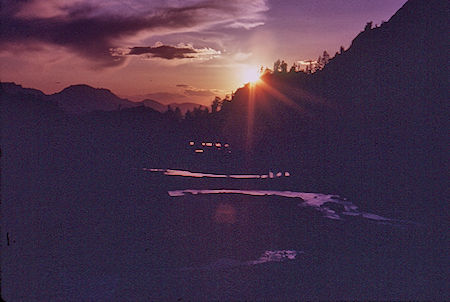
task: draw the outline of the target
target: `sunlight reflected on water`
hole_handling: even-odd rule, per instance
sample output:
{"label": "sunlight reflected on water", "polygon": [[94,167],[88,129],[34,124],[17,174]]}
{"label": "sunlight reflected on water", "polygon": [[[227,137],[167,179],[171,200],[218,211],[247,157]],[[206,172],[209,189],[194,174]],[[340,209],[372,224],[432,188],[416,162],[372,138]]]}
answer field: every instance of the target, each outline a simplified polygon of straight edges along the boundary
{"label": "sunlight reflected on water", "polygon": [[219,204],[215,212],[214,218],[216,223],[223,224],[232,224],[236,223],[236,210],[231,204],[227,203],[222,203],[220,204]]}
{"label": "sunlight reflected on water", "polygon": [[183,190],[169,191],[168,194],[172,197],[179,197],[189,194],[193,195],[204,194],[239,194],[255,196],[278,196],[298,199],[300,207],[310,207],[322,213],[325,218],[336,220],[344,220],[344,216],[365,218],[373,221],[384,222],[393,221],[392,219],[386,218],[379,215],[360,211],[358,207],[352,203],[335,195],[316,193],[311,193],[287,191],[255,190],[238,190],[228,189],[206,190],[191,190]]}
{"label": "sunlight reflected on water", "polygon": [[[292,175],[288,172],[279,172],[275,173],[270,171],[268,174],[217,174],[211,173],[193,172],[185,170],[167,169],[153,169],[143,168],[143,171],[158,172],[163,172],[164,175],[171,176],[191,177],[196,178],[221,178],[244,179],[266,179],[271,178],[269,179],[285,177],[289,177]],[[204,151],[201,149],[199,149],[194,152],[202,153]]]}
{"label": "sunlight reflected on water", "polygon": [[262,254],[260,258],[256,260],[245,262],[248,264],[259,264],[271,262],[280,262],[288,260],[295,260],[297,256],[298,252],[294,250],[279,250],[277,251],[266,251]]}
{"label": "sunlight reflected on water", "polygon": [[247,261],[241,261],[233,259],[227,258],[222,258],[215,261],[211,263],[197,267],[186,267],[180,270],[212,270],[233,268],[241,266],[250,266],[257,265],[274,262],[280,263],[278,262],[292,261],[297,259],[298,255],[305,253],[303,251],[289,250],[265,250],[258,259]]}

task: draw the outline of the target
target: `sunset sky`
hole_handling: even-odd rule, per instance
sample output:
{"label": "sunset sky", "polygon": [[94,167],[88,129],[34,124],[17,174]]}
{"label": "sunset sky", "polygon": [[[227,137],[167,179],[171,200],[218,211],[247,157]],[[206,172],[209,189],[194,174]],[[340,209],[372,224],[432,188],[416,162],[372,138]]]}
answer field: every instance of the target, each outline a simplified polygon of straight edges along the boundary
{"label": "sunset sky", "polygon": [[178,102],[195,102],[210,104],[215,95],[223,96],[234,91],[244,83],[246,70],[255,70],[262,65],[272,67],[275,60],[279,58],[287,61],[289,65],[298,60],[316,59],[325,49],[333,56],[342,44],[347,49],[352,40],[364,27],[369,20],[376,24],[387,21],[407,0],[246,0],[182,0],[112,0],[108,1],[92,0],[3,0],[1,11],[0,61],[1,81],[13,82],[49,93],[57,92],[70,85],[82,83],[101,88],[108,88],[118,95],[136,100],[152,98],[163,103]]}

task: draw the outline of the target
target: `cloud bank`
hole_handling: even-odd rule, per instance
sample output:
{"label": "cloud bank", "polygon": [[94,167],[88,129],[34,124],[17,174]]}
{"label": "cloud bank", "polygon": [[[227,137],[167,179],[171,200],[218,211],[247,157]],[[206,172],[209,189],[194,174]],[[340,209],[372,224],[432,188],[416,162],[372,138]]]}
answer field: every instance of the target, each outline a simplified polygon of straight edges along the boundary
{"label": "cloud bank", "polygon": [[[183,47],[165,45],[150,47],[130,47],[127,41],[165,34],[204,30],[213,26],[250,28],[263,24],[265,19],[264,14],[268,9],[266,0],[241,1],[237,0],[171,1],[144,1],[139,0],[131,1],[108,1],[100,2],[92,0],[68,0],[63,2],[54,0],[3,0],[0,16],[2,20],[2,29],[0,37],[0,45],[4,50],[18,45],[24,48],[41,43],[65,47],[70,51],[93,62],[100,67],[113,66],[123,63],[130,55],[141,55],[145,54],[151,57],[167,59],[179,59],[193,57],[197,57],[202,53],[215,51],[207,48],[199,50],[189,46]],[[129,48],[130,52],[125,56],[119,55],[113,51],[119,48]]]}

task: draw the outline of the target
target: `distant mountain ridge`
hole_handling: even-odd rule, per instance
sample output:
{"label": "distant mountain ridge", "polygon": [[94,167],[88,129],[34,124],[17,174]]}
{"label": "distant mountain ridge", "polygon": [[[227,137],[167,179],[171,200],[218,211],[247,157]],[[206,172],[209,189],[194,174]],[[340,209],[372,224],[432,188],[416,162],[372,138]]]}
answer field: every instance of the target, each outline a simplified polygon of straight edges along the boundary
{"label": "distant mountain ridge", "polygon": [[135,103],[142,104],[145,106],[153,109],[160,112],[163,112],[167,110],[167,106],[164,105],[154,100],[150,99],[146,99],[140,102],[137,102]]}
{"label": "distant mountain ridge", "polygon": [[87,85],[81,84],[79,85],[73,85],[68,87],[57,93],[50,95],[49,98],[58,104],[64,111],[77,114],[82,113],[100,110],[103,111],[108,111],[117,110],[123,108],[129,108],[138,106],[140,105],[120,98],[107,89],[95,88]]}
{"label": "distant mountain ridge", "polygon": [[200,106],[205,109],[205,106],[194,103],[171,103],[170,105],[165,105],[157,101],[150,99],[146,99],[140,102],[134,102],[127,99],[121,98],[116,95],[108,89],[100,88],[95,88],[85,84],[70,85],[59,92],[49,95],[44,94],[42,91],[30,88],[25,88],[18,84],[10,82],[0,82],[3,92],[10,94],[23,94],[37,96],[57,104],[63,111],[73,114],[79,114],[97,111],[111,111],[142,106],[150,108],[160,112],[166,112],[169,106],[173,109],[179,108],[183,114],[190,110]]}

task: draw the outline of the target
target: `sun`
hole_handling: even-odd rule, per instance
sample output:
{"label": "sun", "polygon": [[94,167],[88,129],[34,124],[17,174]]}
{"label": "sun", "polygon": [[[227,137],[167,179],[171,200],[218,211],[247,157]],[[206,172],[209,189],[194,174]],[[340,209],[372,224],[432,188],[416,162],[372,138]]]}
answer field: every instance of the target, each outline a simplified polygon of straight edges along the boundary
{"label": "sun", "polygon": [[242,80],[245,84],[248,83],[254,84],[260,80],[260,72],[259,67],[246,65],[242,68],[241,73]]}

